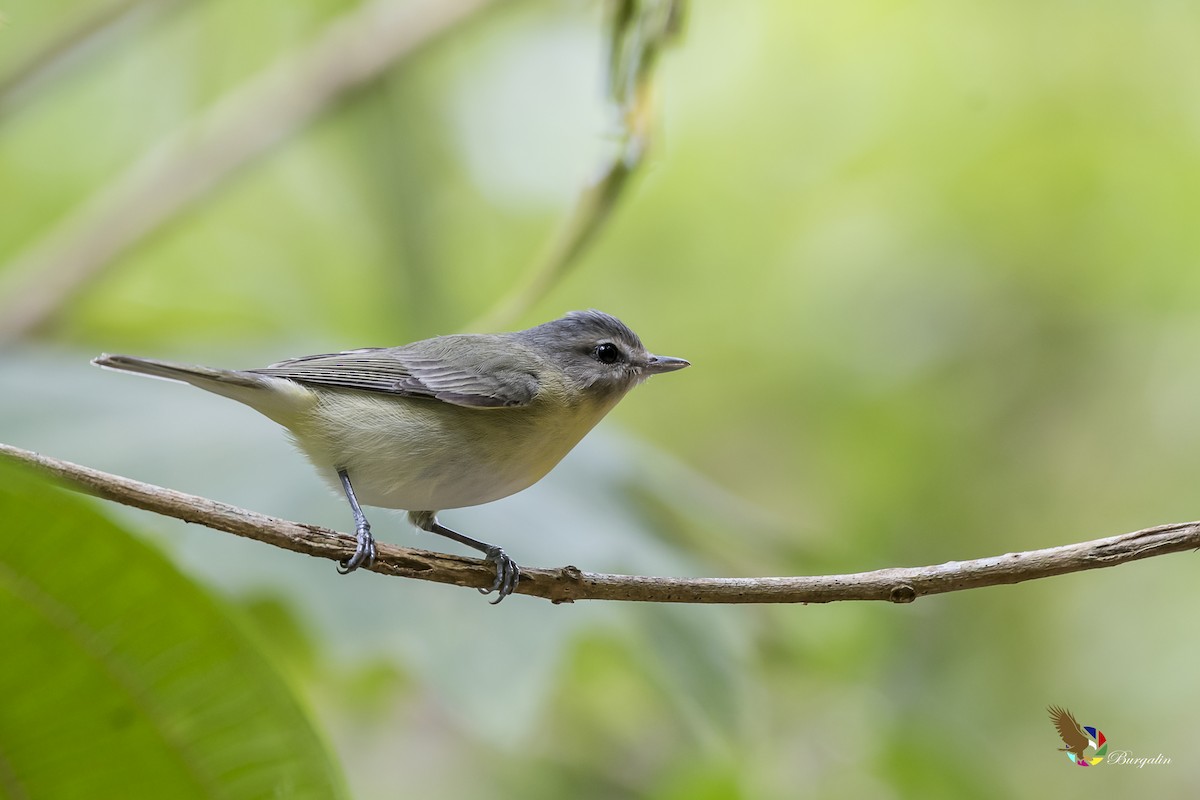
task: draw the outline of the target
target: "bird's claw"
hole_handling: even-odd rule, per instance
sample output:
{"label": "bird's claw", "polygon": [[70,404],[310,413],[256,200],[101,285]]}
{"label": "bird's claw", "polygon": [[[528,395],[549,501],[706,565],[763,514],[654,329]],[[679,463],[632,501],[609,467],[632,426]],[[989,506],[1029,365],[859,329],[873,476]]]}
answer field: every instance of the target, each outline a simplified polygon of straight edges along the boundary
{"label": "bird's claw", "polygon": [[520,576],[520,567],[499,546],[492,546],[485,553],[485,560],[494,563],[496,567],[496,578],[490,588],[477,590],[482,594],[489,594],[493,592],[498,592],[498,597],[490,603],[498,604],[515,590],[519,582]]}
{"label": "bird's claw", "polygon": [[340,574],[348,574],[361,567],[371,567],[376,559],[376,545],[369,526],[365,523],[356,527],[356,548],[351,558],[338,562],[337,569]]}

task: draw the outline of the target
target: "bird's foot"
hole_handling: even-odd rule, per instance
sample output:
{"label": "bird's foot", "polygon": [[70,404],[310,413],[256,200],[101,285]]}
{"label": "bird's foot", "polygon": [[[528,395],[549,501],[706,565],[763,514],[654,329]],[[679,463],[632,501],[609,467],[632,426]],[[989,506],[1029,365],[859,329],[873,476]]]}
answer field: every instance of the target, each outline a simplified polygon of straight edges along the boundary
{"label": "bird's foot", "polygon": [[369,524],[365,520],[356,526],[356,550],[350,558],[339,562],[337,566],[338,573],[348,574],[361,567],[371,567],[376,560],[376,547],[374,539],[371,533]]}
{"label": "bird's foot", "polygon": [[519,583],[520,575],[520,567],[499,546],[491,546],[485,552],[484,559],[496,565],[496,578],[490,588],[477,590],[483,594],[489,594],[493,592],[498,592],[497,598],[490,603],[494,605],[499,603],[513,592]]}

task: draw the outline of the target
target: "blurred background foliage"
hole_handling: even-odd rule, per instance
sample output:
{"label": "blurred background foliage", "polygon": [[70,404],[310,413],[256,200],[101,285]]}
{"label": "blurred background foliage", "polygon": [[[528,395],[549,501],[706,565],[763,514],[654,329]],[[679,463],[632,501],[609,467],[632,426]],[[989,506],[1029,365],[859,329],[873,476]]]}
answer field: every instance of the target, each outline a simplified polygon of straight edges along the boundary
{"label": "blurred background foliage", "polygon": [[[1179,2],[862,3],[694,3],[676,45],[656,59],[649,151],[589,250],[504,328],[531,325],[573,308],[598,307],[626,319],[654,350],[692,359],[694,368],[640,388],[543,483],[512,499],[447,515],[455,526],[504,544],[523,563],[649,574],[806,574],[932,563],[1065,543],[1200,516],[1192,493],[1200,465],[1200,228],[1194,223],[1200,182],[1200,8]],[[1200,784],[1191,749],[1197,723],[1194,562],[1184,555],[1023,585],[924,599],[910,606],[663,608],[594,603],[560,607],[518,597],[493,610],[474,593],[363,574],[342,580],[329,565],[100,503],[83,510],[22,484],[0,497],[5,537],[28,539],[52,522],[55,558],[82,558],[80,586],[102,595],[135,580],[114,562],[133,530],[175,564],[139,556],[164,588],[227,618],[243,639],[220,639],[230,654],[256,642],[316,729],[308,747],[328,741],[331,793],[343,772],[353,796],[704,797],[999,797],[1103,791],[1185,796]],[[127,351],[238,367],[338,348],[397,343],[467,328],[524,285],[599,168],[628,154],[629,126],[607,96],[603,3],[517,1],[387,4],[419,19],[449,7],[466,9],[446,30],[329,105],[134,246],[106,259],[37,325],[14,333],[0,352],[0,440],[265,512],[345,528],[348,514],[269,423],[245,409],[179,386],[102,373],[86,363],[97,351]],[[0,5],[0,309],[14,310],[63,276],[57,253],[81,207],[113,215],[123,180],[170,136],[183,154],[212,106],[367,7],[347,0],[13,2]],[[1170,766],[1070,768],[1043,708],[1057,702],[1137,756],[1169,755]],[[87,708],[63,703],[30,736],[101,725]],[[52,653],[55,637],[10,620],[8,645],[25,653]],[[375,530],[393,543],[440,547],[385,514]],[[189,632],[162,625],[157,648],[168,654]],[[212,670],[211,704],[229,692],[229,671]],[[153,201],[127,204],[117,223],[154,213]],[[6,657],[0,685],[25,685]],[[136,608],[107,623],[143,627]],[[7,548],[0,574],[24,563]],[[124,752],[130,770],[151,751]]]}

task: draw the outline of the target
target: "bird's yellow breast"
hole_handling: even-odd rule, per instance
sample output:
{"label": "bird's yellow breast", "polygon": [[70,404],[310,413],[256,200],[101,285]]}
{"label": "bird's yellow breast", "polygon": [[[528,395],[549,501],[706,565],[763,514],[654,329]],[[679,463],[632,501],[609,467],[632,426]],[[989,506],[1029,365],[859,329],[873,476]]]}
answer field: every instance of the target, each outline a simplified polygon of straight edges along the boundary
{"label": "bird's yellow breast", "polygon": [[551,387],[527,406],[511,408],[468,408],[438,401],[341,390],[316,392],[312,406],[284,422],[298,446],[334,487],[338,485],[337,471],[345,468],[361,503],[383,507],[433,511],[487,503],[525,489],[546,475],[621,398],[575,398],[559,387]]}

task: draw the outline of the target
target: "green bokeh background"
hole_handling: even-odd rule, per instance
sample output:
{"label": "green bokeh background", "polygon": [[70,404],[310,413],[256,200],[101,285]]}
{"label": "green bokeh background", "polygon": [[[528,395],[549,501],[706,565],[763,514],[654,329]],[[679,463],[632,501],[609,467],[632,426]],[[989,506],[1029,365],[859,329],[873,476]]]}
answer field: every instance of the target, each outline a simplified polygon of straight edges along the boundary
{"label": "green bokeh background", "polygon": [[[814,574],[935,563],[1060,544],[1198,517],[1200,354],[1200,8],[1175,2],[965,4],[933,1],[701,3],[659,66],[657,135],[649,158],[594,247],[515,327],[591,306],[619,315],[656,351],[692,359],[694,368],[642,386],[543,483],[512,499],[447,515],[448,523],[505,546],[522,563],[647,574],[742,575]],[[357,797],[938,797],[1096,794],[1186,796],[1200,787],[1193,750],[1198,719],[1195,558],[1186,554],[1027,584],[922,599],[911,605],[656,608],[587,602],[561,608],[518,596],[493,609],[473,593],[368,575],[339,579],[331,565],[99,503],[96,507],[149,540],[249,628],[299,692]],[[91,369],[86,359],[109,350],[247,367],[306,352],[395,343],[463,329],[524,278],[615,138],[603,91],[604,7],[593,2],[498,2],[337,105],[109,267],[41,329],[0,350],[0,441],[278,515],[346,528],[349,516],[267,421],[213,396]],[[47,71],[0,97],[0,272],[156,143],[357,6],[339,0],[145,2]],[[111,2],[2,4],[0,81]],[[1171,757],[1171,765],[1078,770],[1067,763],[1044,709],[1053,702],[1105,731],[1112,750]],[[395,516],[375,511],[375,531],[387,541],[434,547]]]}

